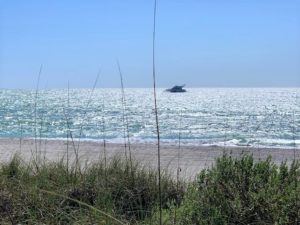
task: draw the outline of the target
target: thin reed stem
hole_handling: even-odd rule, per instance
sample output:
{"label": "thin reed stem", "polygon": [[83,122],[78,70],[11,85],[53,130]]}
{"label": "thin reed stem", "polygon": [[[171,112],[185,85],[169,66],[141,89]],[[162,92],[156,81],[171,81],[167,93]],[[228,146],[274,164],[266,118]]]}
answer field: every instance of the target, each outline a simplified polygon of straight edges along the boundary
{"label": "thin reed stem", "polygon": [[[89,106],[90,105],[93,94],[98,82],[99,77],[101,72],[100,68],[98,72],[98,73],[94,82],[92,90],[88,99],[87,104],[85,108],[86,109],[83,115],[83,120],[81,121],[85,121],[85,118],[87,114]],[[79,134],[77,147],[76,151],[75,155],[76,153],[76,167],[78,167],[79,163],[79,151],[81,140],[83,129],[83,122],[82,122],[80,127],[80,131]]]}
{"label": "thin reed stem", "polygon": [[105,107],[104,94],[103,92],[102,99],[102,131],[103,143],[104,159],[104,165],[105,169],[104,167],[105,177],[105,188],[107,189],[108,180],[107,171],[107,160],[106,143],[105,126],[105,116],[104,118],[105,111]]}
{"label": "thin reed stem", "polygon": [[[295,135],[296,137],[295,130],[296,127],[295,122],[295,112],[293,109],[292,116],[292,120],[293,122],[292,127],[293,143],[293,164],[296,164],[296,139]],[[294,183],[294,187],[296,195],[295,202],[294,201],[295,206],[298,204],[297,199],[300,199],[298,198],[299,194],[297,191],[298,186],[297,177],[297,172],[295,171],[296,174],[294,175],[295,179]],[[296,219],[296,223],[298,222]]]}
{"label": "thin reed stem", "polygon": [[[105,126],[105,116],[104,118],[105,110],[105,100],[104,93],[103,91],[102,98],[102,129],[103,145],[104,163],[104,170],[105,188],[106,192],[108,189],[108,182],[107,165],[107,160],[106,143]],[[107,225],[108,223],[108,217],[105,217],[106,223]],[[107,207],[105,207],[105,212],[107,212]]]}
{"label": "thin reed stem", "polygon": [[153,71],[153,91],[154,97],[155,117],[156,123],[157,139],[157,143],[158,163],[158,178],[159,198],[159,224],[162,225],[162,204],[161,185],[161,168],[160,149],[160,135],[159,128],[158,113],[157,104],[156,87],[156,83],[155,56],[155,45],[156,25],[156,9],[157,5],[156,4],[156,0],[154,0],[154,4],[153,21],[153,34],[152,51],[153,63],[152,67]]}
{"label": "thin reed stem", "polygon": [[[67,114],[65,108],[63,108],[63,113],[65,118],[67,122],[67,137],[71,139],[72,146],[74,151],[75,156],[75,160],[78,159],[79,155],[78,157],[78,152],[76,150],[75,142],[73,136],[73,134],[70,127],[70,122],[69,124],[70,119]],[[67,150],[69,145],[68,143],[70,142],[68,140],[70,139],[67,139]],[[77,165],[76,166],[77,168]]]}
{"label": "thin reed stem", "polygon": [[38,151],[37,142],[37,106],[39,87],[41,74],[42,72],[43,65],[41,64],[38,75],[37,83],[35,91],[34,106],[34,126],[35,124],[34,133],[35,150],[35,158],[37,162],[37,155]]}
{"label": "thin reed stem", "polygon": [[293,122],[292,127],[293,142],[293,151],[294,163],[296,159],[296,144],[295,129],[295,113],[293,110],[292,117]]}
{"label": "thin reed stem", "polygon": [[181,131],[182,115],[182,111],[180,111],[179,125],[178,140],[178,146],[177,161],[177,192],[179,189],[179,178],[181,170],[180,166],[181,150]]}
{"label": "thin reed stem", "polygon": [[[177,178],[176,182],[177,195],[179,192],[179,181],[181,169],[180,166],[181,150],[181,131],[182,115],[182,110],[180,110],[179,117],[179,125],[178,140],[178,144],[177,161]],[[174,224],[178,223],[177,222],[177,209],[179,206],[178,199],[176,202],[176,206],[174,210]]]}
{"label": "thin reed stem", "polygon": [[[69,132],[70,134],[69,126],[70,128],[69,124],[69,120],[67,120],[67,173],[69,170]],[[67,111],[69,115],[70,99],[70,89],[69,80],[68,82],[67,98]]]}
{"label": "thin reed stem", "polygon": [[[84,121],[87,114],[88,108],[91,102],[92,97],[95,89],[97,85],[98,81],[101,71],[102,70],[99,70],[95,80],[91,91],[88,99],[87,104],[85,108],[86,109],[83,115],[83,121]],[[80,143],[81,138],[83,130],[83,122],[80,127],[80,131],[78,140],[78,144],[77,149],[79,149]]]}
{"label": "thin reed stem", "polygon": [[[71,139],[72,144],[76,160],[79,156],[78,155],[78,151],[77,153],[76,148],[72,132],[70,126],[70,116],[69,118],[70,110],[70,84],[68,80],[67,98],[67,109],[63,108],[63,113],[66,120],[67,130],[67,170],[69,170],[69,139]],[[77,168],[77,165],[76,166]]]}
{"label": "thin reed stem", "polygon": [[[130,168],[131,174],[133,171],[132,158],[131,149],[130,138],[129,129],[129,125],[127,113],[126,99],[125,94],[124,88],[123,77],[120,65],[118,60],[117,59],[117,64],[119,72],[121,85],[122,97],[122,106],[123,116],[124,134],[124,139],[125,155],[126,153],[126,138],[127,140],[128,150],[129,156]],[[127,159],[127,156],[126,157]]]}
{"label": "thin reed stem", "polygon": [[19,138],[19,148],[20,154],[22,151],[22,145],[23,133],[23,129],[22,124],[19,118],[18,117],[19,133],[20,131]]}
{"label": "thin reed stem", "polygon": [[124,147],[124,152],[126,160],[126,161],[128,160],[127,151],[127,146],[126,135],[125,118],[124,100],[124,92],[123,79],[122,74],[118,60],[115,62],[117,62],[117,66],[119,71],[120,80],[121,84],[121,96],[122,110],[122,114],[123,130]]}

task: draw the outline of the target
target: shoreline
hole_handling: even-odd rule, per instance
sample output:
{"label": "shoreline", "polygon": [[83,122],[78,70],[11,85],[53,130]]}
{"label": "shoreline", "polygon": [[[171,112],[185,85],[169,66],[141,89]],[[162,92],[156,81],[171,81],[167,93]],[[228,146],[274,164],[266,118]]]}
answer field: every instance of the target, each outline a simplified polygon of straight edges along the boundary
{"label": "shoreline", "polygon": [[[241,148],[252,149],[250,148],[257,149],[282,149],[280,150],[287,149],[292,150],[296,149],[300,150],[300,146],[298,142],[294,145],[283,146],[279,145],[273,145],[275,146],[258,144],[252,145],[246,145],[230,144],[230,140],[226,142],[217,142],[209,144],[207,143],[193,142],[188,142],[184,140],[181,140],[180,145],[183,147],[197,147],[204,148],[208,147],[227,148]],[[130,138],[130,143],[134,145],[154,145],[157,143],[157,139],[134,139]],[[100,144],[103,143],[103,139],[95,138],[73,138],[73,141],[78,142],[78,141],[83,142],[91,142]],[[46,141],[44,140],[51,141],[67,141],[71,142],[71,139],[64,138],[58,137],[60,138],[41,137],[43,138],[37,137],[37,141],[41,140]],[[33,140],[34,142],[35,138],[33,137],[0,137],[0,141],[3,140]],[[105,139],[106,143],[120,145],[124,145],[124,138],[116,138],[112,139]],[[178,140],[172,139],[171,141],[170,139],[166,140],[163,139],[159,141],[161,145],[178,146]]]}
{"label": "shoreline", "polygon": [[[263,160],[270,156],[272,157],[272,161],[277,165],[284,161],[290,164],[294,158],[300,159],[300,149],[278,148],[235,147],[203,146],[181,145],[180,152],[178,145],[165,144],[161,144],[161,168],[176,177],[179,162],[180,173],[180,177],[184,179],[194,178],[201,170],[212,166],[216,158],[220,157],[224,152],[230,154],[234,157],[238,157],[244,153],[253,154],[254,160]],[[66,159],[67,153],[71,163],[75,158],[75,153],[74,149],[77,149],[79,143],[79,149],[78,154],[80,162],[83,166],[87,166],[104,157],[104,151],[103,142],[99,141],[88,141],[86,140],[74,141],[74,145],[71,141],[61,140],[37,139],[35,144],[35,139],[0,138],[0,163],[8,162],[17,152],[25,162],[31,161],[37,153],[41,158],[49,162],[61,160],[62,158]],[[131,150],[132,158],[139,162],[144,166],[153,168],[157,168],[157,145],[148,143],[131,143]],[[125,154],[124,144],[110,143],[108,142],[105,149],[107,158],[110,159],[116,156],[126,159]],[[128,156],[128,147],[127,149],[127,158]]]}

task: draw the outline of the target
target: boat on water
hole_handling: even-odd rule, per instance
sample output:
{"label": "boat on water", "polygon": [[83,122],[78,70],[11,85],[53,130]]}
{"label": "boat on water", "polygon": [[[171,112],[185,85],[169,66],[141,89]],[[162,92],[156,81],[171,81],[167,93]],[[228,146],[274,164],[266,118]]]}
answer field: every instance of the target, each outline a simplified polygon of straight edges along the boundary
{"label": "boat on water", "polygon": [[175,86],[169,89],[166,89],[167,92],[177,93],[182,92],[186,92],[186,90],[182,88],[186,85],[180,85],[182,86],[176,85]]}

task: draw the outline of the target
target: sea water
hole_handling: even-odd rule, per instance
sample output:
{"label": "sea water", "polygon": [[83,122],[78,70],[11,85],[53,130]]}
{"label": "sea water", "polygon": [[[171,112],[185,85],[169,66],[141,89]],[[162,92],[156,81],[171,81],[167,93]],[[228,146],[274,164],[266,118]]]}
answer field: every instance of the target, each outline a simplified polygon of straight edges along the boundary
{"label": "sea water", "polygon": [[[166,92],[162,89],[157,89],[158,114],[161,143],[179,144],[202,145],[237,146],[300,148],[300,88],[191,88],[185,93],[172,93]],[[0,138],[46,138],[61,139],[70,138],[86,140],[103,141],[117,143],[124,142],[124,137],[129,136],[130,141],[145,143],[151,142],[155,143],[157,138],[153,94],[153,89],[124,89],[124,102],[122,98],[122,89],[76,89],[38,90],[0,90]]]}

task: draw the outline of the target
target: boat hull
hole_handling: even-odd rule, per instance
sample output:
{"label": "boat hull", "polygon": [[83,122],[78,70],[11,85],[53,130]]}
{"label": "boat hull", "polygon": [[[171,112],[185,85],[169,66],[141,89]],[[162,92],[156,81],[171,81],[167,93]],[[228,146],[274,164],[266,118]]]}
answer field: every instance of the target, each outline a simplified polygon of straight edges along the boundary
{"label": "boat hull", "polygon": [[183,93],[187,91],[184,89],[180,90],[176,90],[168,89],[165,91],[172,93]]}

